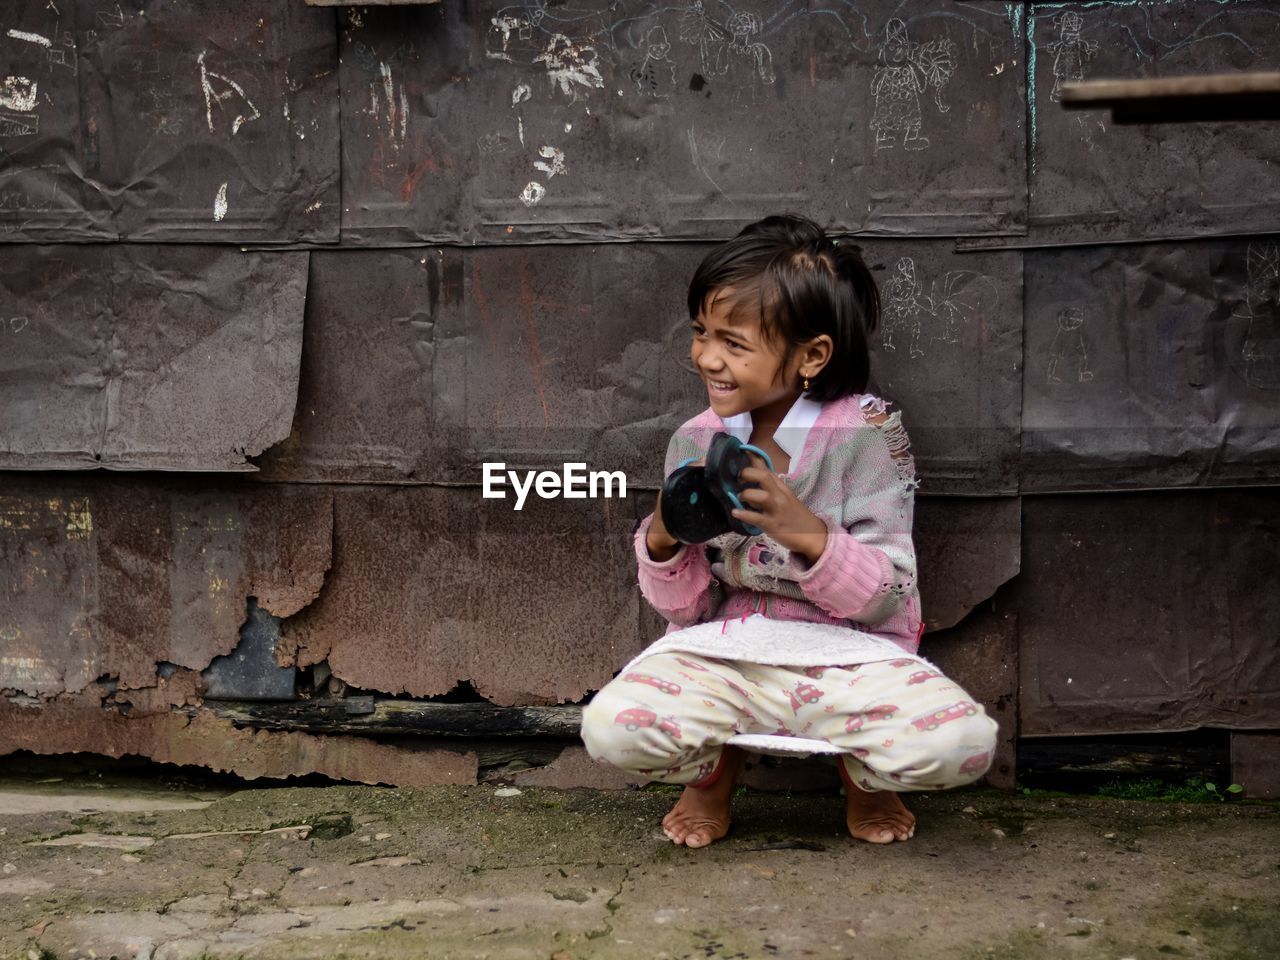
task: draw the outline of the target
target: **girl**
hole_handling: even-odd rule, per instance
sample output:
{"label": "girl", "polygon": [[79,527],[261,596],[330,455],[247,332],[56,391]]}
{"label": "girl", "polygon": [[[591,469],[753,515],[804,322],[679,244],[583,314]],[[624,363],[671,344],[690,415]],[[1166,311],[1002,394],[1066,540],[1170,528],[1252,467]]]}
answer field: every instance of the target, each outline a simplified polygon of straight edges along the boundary
{"label": "girl", "polygon": [[681,544],[665,529],[661,505],[638,526],[635,539],[641,593],[670,623],[667,633],[623,669],[584,709],[582,737],[593,758],[653,779],[687,785],[663,823],[664,832],[675,844],[704,847],[728,831],[731,796],[747,747],[771,752],[834,753],[846,789],[848,829],[858,839],[883,844],[912,837],[915,822],[897,792],[956,786],[979,778],[991,763],[997,726],[967,694],[915,652],[923,630],[911,538],[915,472],[899,413],[887,414],[884,401],[864,393],[869,373],[868,343],[880,313],[875,283],[855,246],[836,246],[815,223],[792,215],[759,220],[708,255],[696,271],[689,289],[693,365],[706,383],[711,407],[676,431],[667,450],[665,473],[705,453],[715,432],[727,432],[767,453],[741,472],[743,506],[732,515],[763,530],[757,537],[728,532],[701,544]]}

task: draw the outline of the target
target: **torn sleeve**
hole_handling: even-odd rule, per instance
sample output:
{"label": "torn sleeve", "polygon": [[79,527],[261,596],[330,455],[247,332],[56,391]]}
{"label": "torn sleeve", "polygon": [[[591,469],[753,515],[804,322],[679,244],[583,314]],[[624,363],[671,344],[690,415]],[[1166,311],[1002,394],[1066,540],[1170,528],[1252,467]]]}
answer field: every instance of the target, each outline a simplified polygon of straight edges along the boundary
{"label": "torn sleeve", "polygon": [[831,616],[871,625],[881,624],[899,611],[916,586],[916,558],[911,536],[916,480],[908,440],[898,412],[877,423],[870,419],[849,446],[841,518],[821,517],[829,531],[823,554],[796,578],[806,597]]}

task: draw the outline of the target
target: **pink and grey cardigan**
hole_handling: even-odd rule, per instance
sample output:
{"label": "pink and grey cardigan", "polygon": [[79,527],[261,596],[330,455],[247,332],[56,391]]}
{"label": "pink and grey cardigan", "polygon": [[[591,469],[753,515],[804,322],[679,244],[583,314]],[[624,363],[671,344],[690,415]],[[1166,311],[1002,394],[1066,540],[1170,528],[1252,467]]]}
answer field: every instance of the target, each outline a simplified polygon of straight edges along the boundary
{"label": "pink and grey cardigan", "polygon": [[[810,566],[764,534],[754,537],[728,533],[700,545],[683,545],[672,559],[659,563],[649,557],[646,540],[653,514],[641,521],[634,538],[641,593],[669,623],[667,635],[694,624],[759,614],[776,619],[837,625],[895,643],[906,653],[915,653],[923,629],[911,532],[916,481],[907,437],[898,411],[877,425],[867,417],[885,413],[885,402],[871,395],[855,395],[824,404],[787,473],[780,475],[807,507],[829,527],[824,553]],[[715,432],[727,429],[723,420],[709,408],[680,427],[669,442],[664,473],[668,476],[682,460],[704,455]]]}

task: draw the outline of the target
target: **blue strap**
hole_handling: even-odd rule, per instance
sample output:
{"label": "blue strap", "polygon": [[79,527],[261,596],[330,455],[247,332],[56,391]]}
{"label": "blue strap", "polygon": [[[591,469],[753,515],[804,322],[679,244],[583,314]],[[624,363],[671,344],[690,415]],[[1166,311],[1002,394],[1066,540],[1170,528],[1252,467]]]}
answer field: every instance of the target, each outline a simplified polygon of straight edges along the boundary
{"label": "blue strap", "polygon": [[[741,449],[756,453],[762,457],[771,472],[773,472],[773,467],[771,459],[767,453],[755,445],[749,444],[741,444]],[[736,509],[747,509],[734,491],[727,489],[725,491]],[[741,521],[748,530],[753,532],[752,535],[757,535],[762,532],[761,528],[746,521]]]}

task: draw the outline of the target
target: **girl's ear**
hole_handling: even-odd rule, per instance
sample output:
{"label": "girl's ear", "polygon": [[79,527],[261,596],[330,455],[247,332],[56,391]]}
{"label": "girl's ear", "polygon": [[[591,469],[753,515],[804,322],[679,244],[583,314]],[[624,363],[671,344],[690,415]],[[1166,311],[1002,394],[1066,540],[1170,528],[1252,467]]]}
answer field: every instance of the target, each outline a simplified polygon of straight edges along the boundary
{"label": "girl's ear", "polygon": [[811,378],[816,376],[827,364],[830,360],[834,351],[833,339],[826,333],[813,338],[804,345],[801,369],[810,371],[807,375]]}

